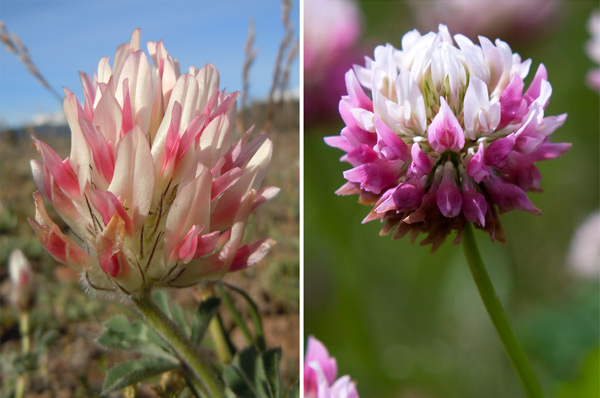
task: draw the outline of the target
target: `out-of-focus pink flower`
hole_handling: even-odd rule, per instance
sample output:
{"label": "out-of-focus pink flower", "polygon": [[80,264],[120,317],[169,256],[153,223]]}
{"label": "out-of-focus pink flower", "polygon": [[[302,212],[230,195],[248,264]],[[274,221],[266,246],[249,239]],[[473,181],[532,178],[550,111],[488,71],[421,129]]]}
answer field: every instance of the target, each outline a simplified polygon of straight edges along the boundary
{"label": "out-of-focus pink flower", "polygon": [[34,300],[33,287],[33,274],[29,260],[21,250],[16,249],[11,252],[8,263],[8,267],[11,284],[11,302],[21,311],[27,310],[32,304]]}
{"label": "out-of-focus pink flower", "polygon": [[401,51],[389,44],[375,48],[374,59],[367,58],[366,66],[357,66],[346,73],[347,95],[343,96],[339,104],[340,114],[346,125],[340,135],[326,138],[326,143],[347,153],[340,159],[353,165],[343,174],[348,182],[336,192],[340,195],[360,194],[360,203],[373,205],[373,209],[363,222],[379,219],[386,224],[380,233],[387,234],[395,228],[394,238],[399,238],[410,232],[411,242],[422,232],[429,234],[420,244],[430,244],[435,251],[451,231],[458,230],[455,243],[460,242],[460,233],[465,223],[469,222],[488,232],[492,240],[505,241],[498,214],[518,208],[538,215],[541,211],[532,205],[525,191],[540,191],[541,176],[534,162],[552,159],[564,154],[571,146],[567,143],[550,143],[553,132],[565,122],[566,115],[544,117],[544,111],[552,92],[544,65],[539,66],[528,88],[524,91],[524,80],[529,72],[531,60],[523,61],[505,42],[498,40],[494,43],[481,36],[479,46],[463,35],[451,36],[446,26],[440,24],[439,31],[421,35],[416,29],[403,35]]}
{"label": "out-of-focus pink flower", "polygon": [[575,275],[586,277],[598,277],[600,274],[600,211],[596,211],[589,216],[585,220],[576,230],[572,238],[570,247],[567,258],[568,262],[571,266]]}
{"label": "out-of-focus pink flower", "polygon": [[360,34],[362,24],[360,10],[354,0],[330,0],[326,1],[308,0],[304,2],[304,109],[305,119],[310,123],[319,119],[333,116],[336,112],[339,98],[344,92],[344,73],[352,64],[361,60],[363,56],[354,47],[357,39]]}
{"label": "out-of-focus pink flower", "polygon": [[[588,21],[588,29],[592,36],[586,44],[586,49],[589,56],[594,62],[596,65],[600,64],[600,10],[595,10],[590,17]],[[600,68],[596,67],[588,72],[587,77],[587,81],[589,86],[600,93]]]}
{"label": "out-of-focus pink flower", "polygon": [[418,26],[425,30],[434,29],[440,23],[446,24],[450,31],[460,32],[474,41],[480,35],[488,37],[499,37],[506,41],[522,42],[529,41],[542,33],[550,31],[556,24],[559,18],[562,5],[560,0],[505,0],[501,1],[491,0],[444,0],[422,1],[414,0],[409,3],[414,11]]}
{"label": "out-of-focus pink flower", "polygon": [[[206,64],[201,70],[191,66],[188,73],[181,74],[179,64],[167,51],[162,41],[146,43],[153,65],[140,48],[140,29],[133,32],[130,42],[119,46],[111,66],[107,57],[101,59],[94,77],[80,73],[85,101],[82,106],[73,93],[65,88],[64,110],[71,132],[71,155],[63,160],[44,142],[33,138],[43,161],[31,161],[34,178],[39,190],[35,193],[36,215],[30,222],[42,244],[56,260],[81,269],[87,283],[93,289],[131,293],[154,286],[189,286],[206,279],[218,279],[226,273],[250,266],[261,260],[273,243],[269,238],[242,245],[241,240],[250,213],[277,194],[279,189],[272,187],[260,188],[271,158],[272,143],[264,134],[251,139],[248,130],[237,143],[232,141],[231,130],[238,94],[219,91],[219,73],[212,64]],[[62,232],[48,216],[42,198],[48,200],[73,231],[75,239]]]}
{"label": "out-of-focus pink flower", "polygon": [[337,364],[335,358],[330,357],[326,347],[318,340],[310,335],[308,341],[304,364],[304,398],[358,398],[358,394],[356,388],[355,383],[351,381],[350,376],[343,376],[336,380],[337,372]]}

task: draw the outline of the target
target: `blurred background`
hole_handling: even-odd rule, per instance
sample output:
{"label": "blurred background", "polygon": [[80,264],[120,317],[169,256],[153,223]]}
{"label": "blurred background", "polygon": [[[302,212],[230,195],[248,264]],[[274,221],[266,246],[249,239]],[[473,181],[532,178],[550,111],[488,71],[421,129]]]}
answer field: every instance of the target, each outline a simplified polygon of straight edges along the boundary
{"label": "blurred background", "polygon": [[[433,255],[429,248],[379,235],[379,222],[360,224],[370,209],[357,203],[357,196],[338,197],[333,192],[345,182],[341,173],[351,165],[339,162],[342,151],[324,145],[323,136],[338,135],[343,125],[336,106],[344,92],[343,74],[354,63],[364,63],[362,54],[372,57],[375,45],[389,42],[398,48],[404,33],[417,27],[422,33],[437,29],[438,21],[448,24],[451,34],[465,33],[475,40],[478,34],[507,41],[513,51],[533,60],[527,85],[540,62],[545,65],[554,91],[545,115],[569,114],[565,125],[553,135],[553,142],[572,142],[572,149],[560,159],[539,163],[544,192],[528,195],[534,204],[544,212],[539,216],[514,211],[501,216],[508,244],[491,243],[486,233],[475,232],[486,265],[509,319],[532,364],[548,397],[600,397],[600,356],[599,223],[592,224],[585,233],[575,232],[599,206],[599,93],[586,84],[586,73],[599,65],[585,51],[591,36],[587,23],[598,1],[431,1],[409,2],[359,1],[353,9],[342,6],[328,20],[316,1],[304,0],[305,28],[304,235],[304,333],[319,338],[338,361],[339,375],[348,374],[356,381],[360,396],[412,398],[518,397],[525,396],[484,308],[463,257],[462,248],[451,244],[452,237]],[[318,38],[337,30],[350,40],[320,42]],[[576,255],[568,254],[571,246],[577,244]]]}
{"label": "blurred background", "polygon": [[[280,195],[251,218],[245,236],[246,242],[268,236],[279,242],[257,267],[226,276],[226,281],[247,291],[261,308],[268,347],[283,347],[283,376],[288,386],[298,379],[299,359],[299,157],[299,59],[298,55],[299,21],[299,1],[291,2],[286,25],[281,18],[284,1],[232,1],[219,2],[57,1],[1,1],[0,19],[4,24],[1,41],[21,41],[27,49],[34,64],[56,94],[42,86],[22,62],[2,44],[0,50],[0,341],[0,396],[8,397],[18,372],[30,368],[26,397],[98,397],[106,371],[117,362],[132,359],[127,353],[106,350],[96,342],[105,320],[118,313],[132,314],[126,305],[90,298],[81,288],[78,275],[68,267],[57,264],[42,248],[26,220],[36,214],[31,194],[37,189],[31,176],[29,160],[40,157],[31,145],[31,134],[45,141],[64,159],[69,153],[70,134],[62,113],[62,86],[67,87],[83,100],[78,70],[93,74],[101,57],[108,56],[112,63],[117,46],[130,40],[133,29],[141,28],[141,47],[146,51],[146,42],[162,39],[169,53],[179,61],[183,74],[193,65],[201,68],[207,62],[213,63],[220,73],[221,89],[244,92],[245,100],[239,99],[236,137],[255,123],[254,135],[269,129],[274,148],[271,166],[265,184],[281,187]],[[21,249],[32,263],[35,300],[30,317],[34,340],[35,362],[27,364],[18,358],[19,342],[18,311],[10,304],[11,286],[6,265],[13,249]],[[169,291],[170,296],[189,313],[195,308],[201,292],[198,288]],[[153,397],[157,394],[146,388],[139,390],[139,396]],[[251,23],[254,37],[248,52],[246,48]],[[233,329],[235,342],[243,341],[242,333]],[[280,65],[277,83],[273,89],[276,65]],[[247,316],[247,307],[240,303],[240,310]],[[53,211],[50,215],[58,222],[59,218]],[[272,90],[273,95],[269,111],[269,97]]]}

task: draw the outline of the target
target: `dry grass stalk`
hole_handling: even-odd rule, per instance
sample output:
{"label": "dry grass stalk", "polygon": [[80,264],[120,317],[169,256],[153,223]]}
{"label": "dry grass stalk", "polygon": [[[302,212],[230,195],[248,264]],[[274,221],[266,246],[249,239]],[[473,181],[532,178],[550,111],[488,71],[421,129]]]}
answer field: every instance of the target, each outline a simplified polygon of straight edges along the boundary
{"label": "dry grass stalk", "polygon": [[243,83],[243,88],[241,96],[241,102],[242,112],[239,112],[237,118],[238,129],[241,133],[246,130],[245,111],[248,106],[248,95],[250,86],[249,77],[249,73],[252,65],[257,56],[258,52],[256,48],[253,47],[255,38],[254,20],[251,18],[249,22],[248,36],[245,48],[245,58],[242,75]]}
{"label": "dry grass stalk", "polygon": [[63,98],[59,95],[57,91],[51,87],[45,78],[41,74],[33,62],[30,54],[28,50],[15,33],[10,34],[1,20],[0,23],[0,40],[5,46],[8,51],[17,55],[18,57],[24,64],[32,75],[62,103]]}
{"label": "dry grass stalk", "polygon": [[[264,130],[267,134],[271,129],[273,122],[275,111],[274,97],[275,91],[285,85],[281,77],[282,64],[284,56],[291,43],[294,36],[293,27],[290,20],[291,0],[282,0],[282,22],[285,30],[285,34],[280,44],[275,64],[275,69],[271,86],[268,98],[266,122]],[[289,73],[288,71],[287,77],[289,77]],[[283,97],[283,92],[281,94]]]}

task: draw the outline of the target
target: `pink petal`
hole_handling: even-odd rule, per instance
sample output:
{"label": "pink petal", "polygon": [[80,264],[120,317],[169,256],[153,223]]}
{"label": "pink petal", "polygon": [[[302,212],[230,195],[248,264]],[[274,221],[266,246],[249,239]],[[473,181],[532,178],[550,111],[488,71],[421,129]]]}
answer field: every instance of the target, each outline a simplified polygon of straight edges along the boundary
{"label": "pink petal", "polygon": [[516,137],[514,133],[513,133],[503,138],[499,139],[492,142],[485,152],[484,156],[484,160],[487,165],[494,166],[500,168],[504,167],[509,154],[512,150],[514,146],[516,141]]}
{"label": "pink petal", "polygon": [[436,202],[441,213],[448,218],[452,218],[459,215],[462,207],[462,194],[456,183],[455,169],[451,162],[447,162],[444,167],[442,180],[439,187],[436,192]]}
{"label": "pink petal", "polygon": [[262,188],[257,192],[255,200],[252,207],[252,212],[253,212],[265,203],[271,200],[277,196],[281,190],[280,188],[272,186],[268,186]]}
{"label": "pink petal", "polygon": [[[547,81],[547,72],[545,66],[542,64],[540,64],[532,81],[530,85],[523,96],[527,101],[530,104],[536,100],[540,96],[542,84],[543,81]],[[540,104],[545,108],[546,104]]]}
{"label": "pink petal", "polygon": [[337,366],[336,359],[330,356],[325,346],[318,340],[312,336],[309,335],[304,363],[304,389],[305,393],[313,393],[317,392],[317,373],[314,368],[309,365],[314,362],[315,362],[322,371],[329,385],[333,383],[337,375]]}
{"label": "pink petal", "polygon": [[534,214],[539,214],[542,212],[533,205],[523,190],[514,184],[503,182],[502,180],[494,178],[484,184],[491,198],[498,206],[501,213],[507,212],[514,209],[518,209],[530,212]]}
{"label": "pink petal", "polygon": [[442,153],[448,150],[455,152],[459,152],[463,147],[465,143],[464,133],[456,117],[448,105],[443,97],[440,97],[440,109],[429,126],[427,132],[427,138],[433,149],[437,152]]}
{"label": "pink petal", "polygon": [[484,161],[485,155],[484,143],[480,143],[478,150],[474,156],[472,157],[467,166],[467,172],[468,176],[474,179],[478,183],[488,180],[490,173],[489,169]]}
{"label": "pink petal", "polygon": [[59,228],[48,216],[39,191],[36,191],[33,195],[36,207],[36,214],[35,219],[27,218],[38,238],[44,247],[57,261],[79,268],[83,267],[90,256],[71,239],[62,233]]}
{"label": "pink petal", "polygon": [[527,102],[522,98],[523,82],[518,74],[515,73],[510,83],[502,93],[499,101],[501,106],[501,119],[499,124],[497,129],[501,129],[510,123],[520,121],[527,112]]}
{"label": "pink petal", "polygon": [[274,245],[276,242],[271,239],[263,239],[244,245],[238,249],[234,259],[229,269],[229,272],[233,272],[253,266],[262,260]]}
{"label": "pink petal", "polygon": [[358,81],[354,71],[351,68],[345,75],[345,80],[346,86],[348,93],[348,97],[352,103],[354,107],[359,108],[365,109],[372,112],[373,110],[373,104],[370,98],[365,94],[364,90]]}
{"label": "pink petal", "polygon": [[472,223],[478,223],[483,227],[485,227],[485,218],[488,208],[487,202],[485,196],[479,192],[478,192],[473,180],[463,174],[461,183],[462,185],[462,210],[463,214],[467,220]]}
{"label": "pink petal", "polygon": [[78,179],[67,158],[64,162],[51,147],[34,137],[32,137],[36,145],[38,152],[42,155],[44,167],[47,167],[53,178],[63,191],[67,193],[72,197],[76,199],[80,198],[80,189]]}
{"label": "pink petal", "polygon": [[410,158],[410,151],[405,142],[377,117],[375,117],[375,124],[378,141],[375,149],[383,155],[386,159],[391,160],[399,159],[403,161],[408,161]]}
{"label": "pink petal", "polygon": [[381,162],[364,164],[344,172],[343,175],[348,181],[358,183],[363,190],[377,194],[381,193],[383,189],[395,184],[399,176],[397,168],[393,162],[385,162]]}
{"label": "pink petal", "polygon": [[415,176],[419,177],[427,175],[432,171],[433,165],[431,161],[427,155],[423,152],[418,143],[415,142],[411,148],[411,153],[412,161],[408,171],[407,176]]}

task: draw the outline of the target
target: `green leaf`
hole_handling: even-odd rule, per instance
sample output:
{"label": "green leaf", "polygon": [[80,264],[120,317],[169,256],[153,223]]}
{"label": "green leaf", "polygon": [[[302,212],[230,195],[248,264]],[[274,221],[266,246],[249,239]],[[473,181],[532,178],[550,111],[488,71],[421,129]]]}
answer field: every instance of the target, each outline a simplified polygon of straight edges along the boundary
{"label": "green leaf", "polygon": [[227,386],[238,396],[242,398],[252,398],[254,397],[261,398],[269,396],[264,390],[264,385],[259,381],[266,379],[262,365],[262,361],[255,346],[250,346],[236,355],[231,365],[225,367],[224,378]]}
{"label": "green leaf", "polygon": [[227,386],[236,394],[240,397],[245,398],[259,397],[280,398],[283,396],[279,368],[279,364],[281,356],[281,349],[279,348],[269,350],[263,353],[259,353],[258,349],[254,346],[250,346],[236,355],[232,364],[226,367],[224,372],[224,376]]}
{"label": "green leaf", "polygon": [[109,319],[105,324],[106,329],[98,339],[99,343],[109,348],[139,352],[171,360],[175,360],[169,349],[156,334],[152,331],[144,324],[138,321],[130,323],[126,316],[119,314]]}
{"label": "green leaf", "polygon": [[152,294],[152,298],[162,311],[170,318],[172,318],[171,310],[169,304],[169,302],[167,294],[164,290],[154,290],[156,291]]}
{"label": "green leaf", "polygon": [[299,398],[300,394],[299,389],[299,382],[294,383],[289,390],[286,396],[286,398]]}
{"label": "green leaf", "polygon": [[265,372],[266,380],[268,384],[271,396],[277,398],[281,397],[279,365],[280,360],[282,355],[281,348],[275,348],[267,351],[262,355],[262,359],[263,367]]}
{"label": "green leaf", "polygon": [[241,369],[234,365],[227,365],[224,370],[224,379],[227,385],[234,394],[235,397],[244,398],[262,398],[255,389],[252,382],[244,373]]}
{"label": "green leaf", "polygon": [[137,383],[146,379],[177,368],[181,365],[177,363],[163,360],[135,360],[117,364],[108,371],[103,388],[102,397],[109,393]]}
{"label": "green leaf", "polygon": [[600,390],[600,347],[596,346],[590,351],[580,369],[577,376],[572,380],[560,386],[557,396],[558,398],[581,397],[594,397],[599,396]]}
{"label": "green leaf", "polygon": [[252,322],[256,336],[256,343],[261,351],[264,351],[266,348],[262,323],[259,310],[257,305],[247,293],[243,290],[235,286],[226,283],[222,283],[227,287],[232,290],[241,295],[243,299],[247,302],[250,310],[250,314]]}
{"label": "green leaf", "polygon": [[172,303],[171,309],[174,322],[183,330],[186,335],[189,335],[190,331],[190,328],[188,323],[185,318],[182,308],[176,303]]}
{"label": "green leaf", "polygon": [[191,340],[195,343],[200,344],[209,326],[211,319],[218,311],[221,301],[218,297],[210,297],[202,301],[194,315],[192,322]]}

